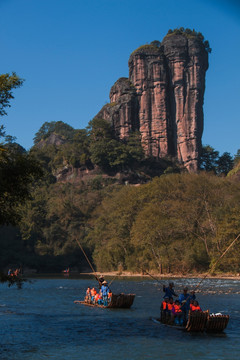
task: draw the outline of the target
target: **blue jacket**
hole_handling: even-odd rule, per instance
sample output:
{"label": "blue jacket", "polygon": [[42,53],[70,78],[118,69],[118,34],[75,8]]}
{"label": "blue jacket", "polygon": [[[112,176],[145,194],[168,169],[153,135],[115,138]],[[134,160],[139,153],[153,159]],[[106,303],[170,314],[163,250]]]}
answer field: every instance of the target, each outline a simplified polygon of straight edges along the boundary
{"label": "blue jacket", "polygon": [[174,291],[175,290],[168,288],[170,287],[164,287],[163,290],[165,293],[166,294],[162,297],[164,298],[168,297],[169,298],[174,296],[178,296],[177,295]]}
{"label": "blue jacket", "polygon": [[102,295],[103,296],[107,296],[109,292],[109,289],[107,285],[102,285],[101,289]]}
{"label": "blue jacket", "polygon": [[180,293],[179,300],[179,301],[181,305],[183,301],[186,300],[186,303],[181,307],[182,311],[189,311],[190,307],[190,302],[191,300],[195,300],[196,298],[195,293],[194,295],[186,294],[182,293],[181,295]]}

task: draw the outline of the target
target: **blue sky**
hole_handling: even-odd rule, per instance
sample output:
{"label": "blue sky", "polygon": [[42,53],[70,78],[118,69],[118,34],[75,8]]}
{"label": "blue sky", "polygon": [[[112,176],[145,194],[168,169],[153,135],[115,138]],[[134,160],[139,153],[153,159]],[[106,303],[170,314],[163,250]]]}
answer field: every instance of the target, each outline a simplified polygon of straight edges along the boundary
{"label": "blue sky", "polygon": [[24,85],[14,92],[15,98],[12,103],[7,115],[0,120],[5,126],[7,133],[17,137],[17,141],[28,150],[33,144],[33,137],[45,121],[63,121],[76,128],[85,128],[89,122],[109,99],[110,88],[119,77],[128,76],[128,60],[131,52],[141,45],[157,40],[161,41],[170,28],[186,27],[200,31],[209,42],[212,49],[209,60],[209,68],[206,75],[206,86],[204,108],[204,131],[202,141],[204,145],[209,144],[221,153],[227,151],[234,155],[240,147],[239,137],[240,129],[239,106],[240,96],[240,6],[237,0],[87,0],[0,0],[0,37],[1,41],[0,74],[14,71],[25,80]]}

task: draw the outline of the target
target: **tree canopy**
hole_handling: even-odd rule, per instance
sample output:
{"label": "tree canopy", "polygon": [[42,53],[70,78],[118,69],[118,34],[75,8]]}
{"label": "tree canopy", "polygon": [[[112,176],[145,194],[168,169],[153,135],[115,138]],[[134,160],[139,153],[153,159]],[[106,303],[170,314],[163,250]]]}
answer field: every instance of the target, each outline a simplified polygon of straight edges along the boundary
{"label": "tree canopy", "polygon": [[177,28],[173,29],[175,30],[169,29],[167,34],[166,36],[178,35],[182,35],[188,38],[194,38],[198,40],[198,41],[202,43],[208,53],[212,53],[212,48],[211,50],[209,42],[208,40],[204,40],[204,37],[202,33],[200,32],[198,32],[194,29],[190,30],[192,29],[181,27]]}
{"label": "tree canopy", "polygon": [[34,144],[38,144],[40,141],[45,139],[51,135],[53,133],[63,136],[64,139],[68,140],[72,140],[73,137],[75,133],[75,130],[69,125],[61,121],[54,121],[50,122],[46,122],[43,124],[35,135],[34,140]]}
{"label": "tree canopy", "polygon": [[[43,174],[40,165],[19,145],[14,142],[14,138],[6,134],[3,125],[0,126],[0,136],[1,140],[0,147],[0,230],[5,225],[15,225],[20,221],[21,217],[20,207],[31,195],[32,184]],[[0,116],[8,115],[7,114],[6,108],[10,107],[10,100],[14,98],[13,93],[13,89],[20,87],[24,81],[14,73],[11,74],[4,74],[0,75]],[[21,280],[9,277],[0,272],[0,281],[3,282],[8,281],[10,286],[14,283],[21,284]]]}
{"label": "tree canopy", "polygon": [[6,108],[11,106],[10,103],[10,99],[14,99],[13,92],[12,90],[18,88],[22,86],[24,80],[17,76],[15,72],[14,72],[10,75],[9,73],[0,75],[0,116],[7,115]]}
{"label": "tree canopy", "polygon": [[226,175],[232,170],[234,163],[233,157],[227,152],[225,152],[220,156],[218,151],[217,151],[209,145],[207,145],[202,147],[202,152],[200,158],[199,166],[200,170],[204,170],[209,172],[211,171],[219,175]]}

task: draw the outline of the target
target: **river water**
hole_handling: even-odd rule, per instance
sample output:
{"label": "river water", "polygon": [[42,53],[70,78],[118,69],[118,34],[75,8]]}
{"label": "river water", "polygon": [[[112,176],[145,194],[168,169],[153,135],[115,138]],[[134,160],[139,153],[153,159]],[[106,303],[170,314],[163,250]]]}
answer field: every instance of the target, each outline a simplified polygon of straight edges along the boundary
{"label": "river water", "polygon": [[[153,322],[151,317],[159,317],[159,307],[163,295],[161,285],[168,282],[163,280],[158,283],[154,280],[138,278],[115,280],[111,286],[113,293],[135,293],[136,297],[132,309],[109,309],[93,308],[73,303],[77,299],[83,299],[87,286],[96,286],[96,281],[89,278],[75,279],[68,278],[40,278],[24,284],[20,291],[15,287],[8,288],[6,284],[0,285],[0,360],[38,360],[42,359],[67,360],[104,360],[119,359],[129,360],[153,359],[216,360],[236,360],[240,358],[240,343],[239,339],[240,321],[240,281],[234,280],[205,280],[200,292],[197,297],[203,309],[208,309],[212,312],[220,312],[230,315],[230,321],[227,328],[223,334],[192,334],[173,329]],[[175,279],[175,290],[179,292],[185,284],[191,289],[198,283],[196,279]]]}

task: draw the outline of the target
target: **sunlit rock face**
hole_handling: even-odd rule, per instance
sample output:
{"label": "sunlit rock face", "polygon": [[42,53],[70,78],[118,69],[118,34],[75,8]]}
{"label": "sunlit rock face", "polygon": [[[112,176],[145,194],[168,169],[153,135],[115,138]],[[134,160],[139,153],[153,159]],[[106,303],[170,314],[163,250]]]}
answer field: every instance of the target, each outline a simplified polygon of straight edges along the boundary
{"label": "sunlit rock face", "polygon": [[66,142],[66,138],[65,140],[61,135],[53,133],[45,139],[41,139],[35,146],[39,149],[41,149],[45,147],[46,146],[52,145],[59,146],[65,143]]}
{"label": "sunlit rock face", "polygon": [[132,130],[140,130],[143,148],[147,157],[151,156],[157,158],[168,156],[176,157],[191,173],[198,170],[198,162],[201,149],[201,140],[203,129],[203,103],[205,87],[205,74],[208,67],[208,54],[202,42],[195,38],[176,34],[166,36],[159,47],[148,45],[143,46],[133,52],[129,59],[129,78],[120,78],[112,87],[110,93],[110,103],[104,106],[97,116],[105,119],[111,122],[117,136],[122,139],[128,137]]}

